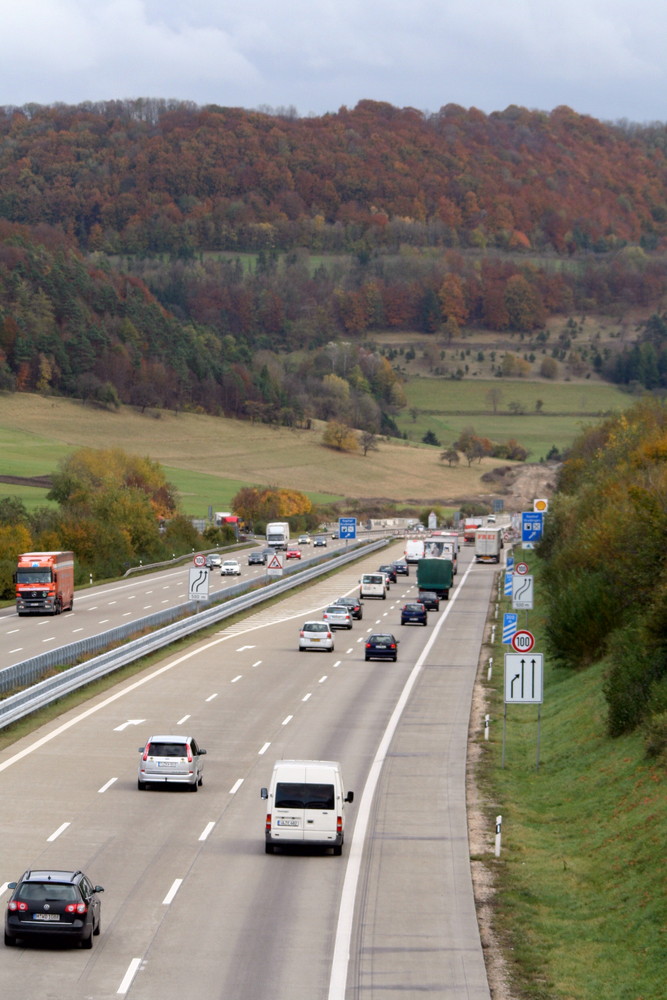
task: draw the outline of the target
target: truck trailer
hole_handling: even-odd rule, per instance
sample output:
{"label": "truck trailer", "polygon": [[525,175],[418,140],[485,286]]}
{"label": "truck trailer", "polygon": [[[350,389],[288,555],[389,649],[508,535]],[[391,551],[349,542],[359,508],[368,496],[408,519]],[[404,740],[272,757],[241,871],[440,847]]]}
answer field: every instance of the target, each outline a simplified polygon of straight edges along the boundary
{"label": "truck trailer", "polygon": [[453,562],[446,558],[423,558],[417,565],[417,585],[420,590],[427,590],[436,593],[438,597],[446,600],[449,596],[449,591],[453,584]]}
{"label": "truck trailer", "polygon": [[26,553],[19,555],[15,574],[17,615],[22,616],[28,614],[60,614],[63,610],[72,610],[74,593],[74,557],[71,551],[52,551]]}
{"label": "truck trailer", "polygon": [[501,551],[504,548],[502,528],[489,526],[477,528],[475,539],[475,560],[478,562],[491,562],[500,563]]}
{"label": "truck trailer", "polygon": [[267,524],[266,531],[266,541],[268,546],[276,550],[282,550],[288,547],[290,535],[290,527],[288,522],[273,522]]}

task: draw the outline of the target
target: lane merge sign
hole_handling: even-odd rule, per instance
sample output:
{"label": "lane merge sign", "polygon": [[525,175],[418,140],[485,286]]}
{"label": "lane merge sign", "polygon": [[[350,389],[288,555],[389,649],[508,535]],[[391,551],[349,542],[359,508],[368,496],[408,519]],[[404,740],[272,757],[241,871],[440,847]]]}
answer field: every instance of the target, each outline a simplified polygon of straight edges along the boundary
{"label": "lane merge sign", "polygon": [[514,651],[518,653],[528,653],[533,649],[535,642],[534,634],[527,630],[523,629],[521,630],[517,630],[512,636],[510,643]]}

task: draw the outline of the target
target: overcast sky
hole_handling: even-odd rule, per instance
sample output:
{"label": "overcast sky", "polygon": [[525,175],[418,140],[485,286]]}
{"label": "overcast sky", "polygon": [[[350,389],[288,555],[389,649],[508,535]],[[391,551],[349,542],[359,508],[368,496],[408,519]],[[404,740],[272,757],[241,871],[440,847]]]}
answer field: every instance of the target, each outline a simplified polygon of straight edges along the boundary
{"label": "overcast sky", "polygon": [[489,113],[512,104],[548,111],[562,104],[605,121],[667,122],[667,3],[663,0],[234,0],[7,0],[0,0],[2,59],[0,63],[0,105],[44,104],[152,97],[249,108],[294,107],[300,115],[321,114],[368,98],[432,113],[450,102]]}

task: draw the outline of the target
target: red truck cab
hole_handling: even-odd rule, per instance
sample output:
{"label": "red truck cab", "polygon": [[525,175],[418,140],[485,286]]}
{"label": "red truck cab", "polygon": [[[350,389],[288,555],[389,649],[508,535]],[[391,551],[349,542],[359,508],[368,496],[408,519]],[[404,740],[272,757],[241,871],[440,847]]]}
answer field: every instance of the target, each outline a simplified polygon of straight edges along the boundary
{"label": "red truck cab", "polygon": [[73,607],[74,571],[74,557],[72,552],[56,551],[52,552],[32,552],[19,555],[15,574],[17,615],[21,616],[28,614],[58,614]]}

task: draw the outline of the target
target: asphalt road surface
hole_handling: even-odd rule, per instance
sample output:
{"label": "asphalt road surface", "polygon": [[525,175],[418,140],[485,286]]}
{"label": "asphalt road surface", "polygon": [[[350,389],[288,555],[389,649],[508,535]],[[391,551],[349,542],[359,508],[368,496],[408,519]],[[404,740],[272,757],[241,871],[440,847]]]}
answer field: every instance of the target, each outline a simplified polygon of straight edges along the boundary
{"label": "asphalt road surface", "polygon": [[[469,552],[462,551],[457,585],[438,613],[430,613],[428,627],[400,626],[400,604],[415,597],[415,576],[400,577],[385,601],[365,601],[363,620],[336,634],[335,652],[297,653],[298,628],[338,595],[356,592],[359,574],[401,554],[399,544],[380,559],[377,555],[171,656],[21,740],[0,754],[0,900],[7,905],[6,884],[30,867],[81,868],[106,889],[102,897],[102,932],[91,951],[38,941],[4,948],[0,965],[0,994],[44,999],[101,1000],[118,996],[139,1000],[396,1000],[419,995],[489,1000],[471,885],[465,809],[465,759],[471,696],[495,572],[492,567],[471,565]],[[258,790],[268,784],[273,763],[283,756],[341,760],[345,787],[354,790],[342,858],[322,851],[264,853],[264,804]],[[153,732],[192,734],[207,751],[203,786],[196,795],[178,787],[137,791],[138,749]],[[363,660],[363,641],[370,631],[393,630],[400,640],[398,663]]]}

